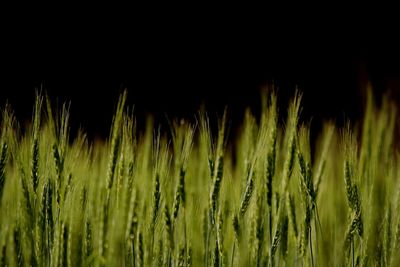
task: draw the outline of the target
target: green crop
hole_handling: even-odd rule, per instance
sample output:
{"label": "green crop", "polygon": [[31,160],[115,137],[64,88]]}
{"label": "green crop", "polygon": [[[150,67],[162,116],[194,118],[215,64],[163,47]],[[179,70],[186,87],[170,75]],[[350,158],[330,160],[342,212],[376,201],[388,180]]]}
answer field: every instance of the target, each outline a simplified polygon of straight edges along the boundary
{"label": "green crop", "polygon": [[69,109],[66,105],[60,110],[54,110],[48,98],[37,95],[31,125],[24,129],[19,126],[10,107],[6,105],[1,114],[0,137],[0,266],[400,266],[400,160],[396,140],[396,108],[386,97],[377,107],[370,92],[367,102],[363,124],[348,123],[344,129],[336,128],[333,122],[325,122],[321,132],[310,136],[310,124],[301,120],[301,94],[297,93],[289,105],[286,122],[280,120],[275,92],[263,94],[261,116],[255,116],[247,110],[242,126],[235,135],[237,140],[228,137],[229,116],[226,110],[216,125],[212,125],[207,115],[201,111],[192,124],[188,121],[172,121],[168,129],[162,130],[149,119],[145,129],[137,129],[134,117],[127,112],[125,92],[119,99],[108,142],[90,141],[82,131],[72,138],[69,133]]}

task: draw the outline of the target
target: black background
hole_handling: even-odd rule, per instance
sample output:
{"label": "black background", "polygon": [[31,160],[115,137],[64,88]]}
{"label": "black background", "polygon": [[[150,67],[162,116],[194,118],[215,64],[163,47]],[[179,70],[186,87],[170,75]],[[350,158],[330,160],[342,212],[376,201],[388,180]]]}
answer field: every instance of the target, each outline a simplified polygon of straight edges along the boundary
{"label": "black background", "polygon": [[316,126],[321,119],[335,119],[340,125],[348,118],[355,120],[360,117],[368,81],[372,84],[377,98],[390,89],[393,99],[397,102],[400,76],[398,44],[395,31],[383,31],[367,18],[354,24],[340,23],[341,17],[323,20],[323,14],[318,18],[292,17],[290,21],[278,16],[273,18],[266,15],[245,16],[240,13],[224,14],[219,13],[181,14],[169,13],[162,15],[149,11],[142,17],[139,10],[128,16],[110,16],[106,13],[96,14],[88,11],[81,14],[69,13],[61,15],[55,12],[45,17],[33,16],[21,21],[17,19],[5,21],[2,31],[0,89],[0,105],[4,106],[6,101],[11,103],[20,121],[28,121],[31,117],[35,89],[46,91],[54,102],[71,101],[71,114],[73,131],[82,126],[92,137],[107,137],[118,96],[124,89],[128,89],[128,100],[140,122],[146,114],[154,114],[159,122],[164,122],[166,116],[193,118],[201,105],[205,104],[210,114],[220,113],[227,104],[233,125],[240,121],[244,108],[250,106],[257,112],[260,102],[260,89],[273,82],[278,91],[281,111],[286,110],[286,104],[297,88],[304,92],[302,117],[305,121],[312,119]]}

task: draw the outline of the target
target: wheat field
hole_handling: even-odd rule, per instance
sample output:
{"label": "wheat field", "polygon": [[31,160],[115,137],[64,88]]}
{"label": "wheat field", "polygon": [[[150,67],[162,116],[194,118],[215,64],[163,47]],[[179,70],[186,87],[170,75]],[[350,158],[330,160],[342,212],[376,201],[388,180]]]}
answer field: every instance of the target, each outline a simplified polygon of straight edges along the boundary
{"label": "wheat field", "polygon": [[67,105],[56,111],[47,97],[37,94],[31,124],[27,127],[20,127],[10,106],[4,107],[1,114],[0,143],[0,266],[400,266],[400,260],[400,169],[397,145],[396,106],[386,98],[377,104],[369,92],[363,121],[347,123],[345,128],[336,127],[334,122],[326,121],[322,130],[315,139],[310,140],[310,123],[301,121],[301,94],[296,93],[288,105],[286,121],[280,119],[277,95],[271,91],[262,95],[262,109],[260,117],[246,112],[236,139],[228,138],[229,116],[227,112],[218,117],[218,123],[212,124],[206,112],[195,113],[192,121],[172,120],[168,129],[161,128],[149,119],[145,129],[138,129],[135,118],[126,106],[126,92],[121,96],[116,109],[108,141],[90,141],[82,131],[72,137],[69,133],[69,111]]}

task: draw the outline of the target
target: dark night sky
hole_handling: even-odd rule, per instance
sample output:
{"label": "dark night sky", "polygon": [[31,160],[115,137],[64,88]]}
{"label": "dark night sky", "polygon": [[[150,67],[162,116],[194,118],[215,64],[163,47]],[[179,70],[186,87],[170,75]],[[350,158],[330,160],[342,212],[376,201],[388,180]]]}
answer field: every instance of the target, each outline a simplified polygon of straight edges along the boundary
{"label": "dark night sky", "polygon": [[220,110],[227,104],[230,108],[233,120],[239,119],[245,106],[257,106],[259,102],[259,89],[273,80],[278,88],[282,108],[297,87],[304,92],[303,115],[306,119],[335,118],[342,121],[345,113],[349,118],[358,118],[362,109],[362,96],[367,79],[371,81],[378,95],[390,86],[398,97],[400,71],[398,46],[393,42],[394,36],[369,27],[328,25],[320,25],[314,21],[301,23],[295,22],[278,28],[279,21],[261,23],[248,21],[239,17],[234,19],[198,17],[193,18],[189,15],[156,20],[152,17],[128,19],[119,25],[110,24],[111,18],[104,17],[89,22],[72,24],[70,18],[55,22],[51,19],[32,24],[26,23],[16,27],[6,27],[2,34],[0,86],[0,105],[4,106],[6,100],[10,101],[20,120],[30,119],[35,88],[43,87],[54,101],[72,100],[71,108],[73,127],[81,125],[92,135],[107,136],[112,115],[119,93],[126,87],[129,92],[129,103],[134,106],[139,119],[147,112],[164,119],[166,113],[171,117],[192,117],[203,102],[212,112]]}

